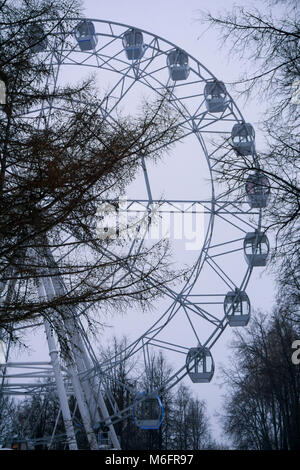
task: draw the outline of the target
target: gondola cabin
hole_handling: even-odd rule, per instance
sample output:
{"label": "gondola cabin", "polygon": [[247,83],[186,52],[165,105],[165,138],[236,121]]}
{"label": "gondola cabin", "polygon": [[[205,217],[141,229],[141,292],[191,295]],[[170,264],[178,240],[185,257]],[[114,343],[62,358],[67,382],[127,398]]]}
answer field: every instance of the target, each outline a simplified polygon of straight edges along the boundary
{"label": "gondola cabin", "polygon": [[145,50],[145,47],[143,39],[143,33],[135,29],[131,29],[124,33],[122,41],[125,52],[128,60],[134,61],[142,58]]}
{"label": "gondola cabin", "polygon": [[237,155],[247,156],[252,155],[255,151],[255,133],[254,129],[252,125],[248,123],[241,123],[239,124],[235,124],[232,129],[231,133],[232,143],[234,149]]}
{"label": "gondola cabin", "polygon": [[267,262],[268,255],[270,250],[269,242],[267,237],[264,233],[257,231],[253,232],[250,232],[246,234],[244,241],[244,252],[245,258],[249,266],[266,266]]}
{"label": "gondola cabin", "polygon": [[169,70],[170,78],[174,81],[185,80],[188,78],[190,70],[188,60],[188,55],[183,51],[179,49],[176,49],[168,53],[167,60],[167,65]]}
{"label": "gondola cabin", "polygon": [[206,383],[210,382],[213,376],[214,372],[214,362],[211,354],[209,348],[200,347],[196,347],[190,349],[186,357],[186,366],[187,372],[190,378],[193,383]]}
{"label": "gondola cabin", "polygon": [[164,416],[163,407],[162,403],[159,397],[156,393],[151,393],[143,392],[138,394],[135,398],[132,409],[133,418],[136,426],[142,429],[154,430],[159,429],[163,421]]}
{"label": "gondola cabin", "polygon": [[227,107],[228,103],[227,92],[226,88],[223,82],[215,80],[216,81],[206,83],[204,90],[204,95],[206,107],[208,111],[212,113],[219,112],[224,112]]}
{"label": "gondola cabin", "polygon": [[270,186],[268,178],[264,174],[260,172],[255,172],[254,174],[250,175],[247,179],[245,187],[247,197],[247,201],[251,208],[264,208],[267,206],[270,194]]}
{"label": "gondola cabin", "polygon": [[95,28],[94,24],[90,21],[89,20],[85,20],[83,21],[82,21],[76,26],[75,31],[75,37],[77,41],[81,51],[86,51],[95,49],[96,46],[98,41],[98,38],[95,32]]}
{"label": "gondola cabin", "polygon": [[245,291],[237,289],[235,291],[231,291],[226,294],[224,301],[224,309],[226,317],[228,321],[229,326],[233,327],[242,326],[246,326],[250,319],[250,312],[251,308],[249,299]]}
{"label": "gondola cabin", "polygon": [[31,51],[35,53],[39,53],[45,51],[47,47],[48,43],[47,37],[45,36],[45,32],[43,26],[39,24],[35,23],[31,23],[26,30],[27,42],[30,47]]}

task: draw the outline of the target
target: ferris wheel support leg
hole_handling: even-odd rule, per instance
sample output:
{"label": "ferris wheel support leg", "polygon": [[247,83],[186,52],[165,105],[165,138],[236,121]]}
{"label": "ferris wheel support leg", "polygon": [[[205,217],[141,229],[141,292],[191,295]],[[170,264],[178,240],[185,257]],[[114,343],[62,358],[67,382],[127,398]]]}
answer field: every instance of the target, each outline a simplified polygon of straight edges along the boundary
{"label": "ferris wheel support leg", "polygon": [[73,366],[70,361],[67,365],[68,369],[70,372],[72,382],[79,409],[84,427],[91,450],[98,450],[98,445],[97,441],[92,425],[87,404],[85,400],[84,394],[76,371],[74,366]]}
{"label": "ferris wheel support leg", "polygon": [[[71,351],[66,354],[66,363],[68,371],[70,375],[74,391],[78,405],[83,424],[91,450],[98,450],[98,445],[97,441],[92,425],[88,407],[86,402],[79,378],[74,363],[73,359],[71,356]],[[56,295],[53,285],[50,278],[44,277],[42,282],[43,282],[44,287],[48,300],[52,300]],[[62,319],[58,318],[58,324],[62,322]],[[64,327],[63,329],[62,334],[66,333]]]}
{"label": "ferris wheel support leg", "polygon": [[[69,337],[70,343],[70,348],[72,351],[76,366],[79,374],[87,369],[83,356],[85,353],[85,349],[82,341],[80,336],[77,331],[78,327],[71,313],[66,312],[63,319],[65,326],[66,331]],[[86,399],[88,405],[91,418],[93,422],[99,421],[100,417],[96,400],[95,396],[93,392],[92,384],[88,381],[81,381],[82,386]],[[52,277],[51,280],[54,291],[56,296],[60,296],[65,294],[65,290],[63,286],[59,281],[57,277]]]}
{"label": "ferris wheel support leg", "polygon": [[[59,398],[65,429],[67,435],[69,448],[71,450],[78,450],[75,434],[74,430],[67,396],[62,375],[56,346],[52,331],[49,323],[46,319],[44,323],[51,361],[54,373],[58,396]],[[41,298],[45,298],[45,290],[43,284],[38,284],[38,293]]]}
{"label": "ferris wheel support leg", "polygon": [[[73,333],[73,337],[76,342],[75,345],[77,345],[80,350],[82,356],[80,362],[78,362],[79,367],[81,371],[92,368],[92,366],[87,355],[82,339],[80,335],[77,330],[77,325],[75,324],[75,320],[73,320],[75,333]],[[102,416],[105,421],[110,421],[110,416],[101,391],[97,394],[99,408],[100,408]],[[121,450],[120,444],[114,428],[113,424],[109,424],[110,435],[114,448],[118,450]],[[87,387],[87,394],[90,398],[90,403],[95,405],[97,411],[97,402],[92,389],[90,382],[89,384],[85,382]],[[84,367],[82,366],[82,361],[84,362]]]}
{"label": "ferris wheel support leg", "polygon": [[[85,369],[89,370],[92,366],[88,357],[83,341],[79,332],[78,331],[78,327],[76,324],[76,320],[72,319],[73,326],[72,331],[73,329],[73,337],[76,342],[75,344],[79,347],[82,357],[80,358],[84,363]],[[110,416],[101,391],[98,392],[97,398],[98,404],[101,411],[102,416],[105,421],[110,421]],[[122,450],[116,433],[113,424],[109,424],[108,427],[109,427],[110,435],[114,448],[118,450]],[[97,406],[96,398],[94,396],[92,388],[91,390],[91,385],[89,382],[88,387],[88,393]],[[82,369],[82,363],[81,366]]]}
{"label": "ferris wheel support leg", "polygon": [[61,374],[60,366],[58,358],[58,354],[56,348],[55,342],[48,321],[45,321],[45,329],[48,343],[49,347],[49,352],[54,372],[57,390],[61,406],[62,413],[66,432],[68,440],[69,450],[78,450],[75,433],[74,430],[69,406],[68,399],[64,385],[63,378]]}
{"label": "ferris wheel support leg", "polygon": [[[79,332],[80,328],[76,323],[75,317],[69,315],[65,320],[66,328],[70,335],[70,339],[71,345],[78,369],[79,373],[92,367],[81,336]],[[91,407],[90,411],[91,415],[99,418],[97,407],[97,399],[94,394],[91,383],[84,381],[83,386],[86,396]],[[61,276],[56,276],[51,278],[53,290],[57,296],[65,295],[66,292]],[[102,416],[104,420],[110,421],[110,416],[101,391],[99,391],[98,398],[98,403]],[[114,428],[113,424],[109,424],[109,429],[112,442],[115,449],[122,450]],[[55,263],[51,250],[47,249],[47,257],[53,266]]]}
{"label": "ferris wheel support leg", "polygon": [[[70,346],[75,359],[76,364],[77,368],[79,374],[85,371],[86,367],[82,356],[83,352],[83,346],[80,341],[80,335],[73,333],[73,326],[68,319],[65,323],[68,332],[70,336]],[[93,423],[100,420],[100,417],[98,409],[97,402],[95,396],[93,392],[93,386],[90,380],[82,380],[81,382],[82,386],[86,399],[89,409],[91,418]]]}

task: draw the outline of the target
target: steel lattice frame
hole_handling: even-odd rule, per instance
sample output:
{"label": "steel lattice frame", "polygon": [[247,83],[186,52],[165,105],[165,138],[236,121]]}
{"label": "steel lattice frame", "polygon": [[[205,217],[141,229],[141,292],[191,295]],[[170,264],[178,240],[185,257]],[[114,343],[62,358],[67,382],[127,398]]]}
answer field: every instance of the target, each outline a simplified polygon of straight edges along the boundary
{"label": "steel lattice frame", "polygon": [[[149,352],[153,348],[160,348],[181,354],[183,358],[195,343],[211,349],[228,324],[223,308],[223,301],[227,290],[246,289],[252,270],[240,255],[240,264],[245,263],[245,274],[239,281],[233,280],[230,271],[226,268],[228,257],[243,252],[242,242],[246,233],[261,228],[262,210],[250,209],[240,188],[225,191],[214,183],[218,175],[217,165],[221,156],[234,150],[224,146],[224,138],[229,137],[233,124],[245,122],[242,115],[229,94],[225,112],[212,114],[206,110],[203,92],[204,84],[217,78],[197,60],[188,54],[190,73],[186,80],[174,82],[170,79],[166,61],[167,53],[178,47],[158,36],[139,29],[144,35],[145,52],[141,59],[131,62],[126,59],[122,43],[123,34],[132,26],[92,18],[99,41],[94,51],[81,52],[76,41],[72,39],[73,31],[64,34],[68,41],[64,41],[60,31],[54,34],[54,39],[49,43],[45,58],[53,67],[53,74],[48,80],[47,87],[55,89],[59,81],[59,72],[68,68],[84,66],[92,70],[106,71],[117,78],[96,111],[114,127],[115,121],[114,112],[136,84],[141,84],[160,98],[168,90],[169,101],[181,117],[180,125],[185,137],[194,136],[201,148],[206,161],[211,187],[210,197],[205,200],[159,199],[153,198],[150,179],[144,160],[142,165],[147,195],[146,199],[128,199],[126,210],[138,207],[141,212],[146,214],[152,204],[159,203],[161,211],[181,212],[183,202],[193,212],[203,207],[208,220],[203,247],[188,278],[178,291],[166,286],[158,287],[170,303],[163,314],[139,337],[116,356],[99,363],[81,320],[81,311],[76,312],[82,345],[85,349],[86,359],[80,368],[76,363],[76,374],[87,396],[89,386],[105,395],[114,412],[104,417],[105,423],[111,425],[130,416],[131,407],[119,411],[112,395],[105,385],[113,370],[121,361],[138,353],[143,353],[146,369],[149,364]],[[6,395],[25,395],[45,392],[56,388],[54,377],[53,362],[11,363],[8,360],[2,382],[2,392]],[[168,327],[183,314],[192,334],[189,338],[189,346],[174,341],[168,335]],[[181,366],[162,386],[165,391],[174,387],[187,373],[184,359]],[[201,290],[201,274],[208,272],[216,279],[215,285],[223,285],[209,292]],[[48,119],[51,113],[57,106],[54,100],[41,108],[32,110],[32,116]],[[214,227],[218,222],[230,226],[230,237],[222,241],[215,237]],[[62,364],[61,369],[66,395],[74,394],[74,385],[66,368]],[[138,253],[144,244],[142,239],[140,243],[133,241],[129,251]],[[108,259],[117,260],[119,255],[104,247],[103,252]],[[62,256],[53,250],[49,255],[58,266]],[[138,267],[129,264],[126,269],[139,274]],[[61,278],[56,289],[64,289],[64,282]],[[47,383],[36,383],[36,379],[52,379]],[[66,242],[74,235],[66,233]],[[99,400],[99,394],[90,401]],[[211,138],[217,139],[217,143],[212,143]],[[148,283],[156,282],[149,277]],[[25,117],[30,120],[30,113]]]}

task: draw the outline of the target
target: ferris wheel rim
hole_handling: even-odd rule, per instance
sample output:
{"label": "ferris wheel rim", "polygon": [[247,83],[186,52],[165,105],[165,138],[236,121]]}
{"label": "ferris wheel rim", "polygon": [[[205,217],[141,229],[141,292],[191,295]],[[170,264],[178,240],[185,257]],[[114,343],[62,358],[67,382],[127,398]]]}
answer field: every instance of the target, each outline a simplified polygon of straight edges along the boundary
{"label": "ferris wheel rim", "polygon": [[[103,24],[108,25],[120,26],[120,27],[128,29],[135,29],[150,36],[160,40],[174,48],[179,48],[176,44],[156,34],[141,28],[123,23],[108,20],[92,18],[93,17],[87,17],[75,18],[71,17],[65,19],[69,20],[80,21],[85,20]],[[184,50],[190,59],[191,59],[207,72],[210,76],[212,78],[217,80],[217,78],[206,66],[193,56]],[[236,122],[245,122],[241,112],[230,94],[227,89],[228,98],[229,97],[231,102],[240,118],[239,120],[232,111],[232,113],[235,117]],[[132,347],[132,345],[139,341],[144,337],[146,333],[144,333],[139,339],[134,341],[123,350],[116,355],[115,357],[119,356]],[[247,285],[252,269],[248,267],[241,285]],[[213,187],[214,179],[212,176],[210,161],[206,158],[207,163],[210,171],[211,177],[211,184]],[[212,219],[212,225],[210,228],[210,232],[213,233],[214,218],[215,216],[212,212],[210,222]],[[121,38],[121,35],[111,34],[111,38],[112,37],[116,39]],[[96,35],[100,37],[104,35],[96,31]],[[125,59],[119,61],[128,64]],[[73,50],[72,52],[77,52],[82,53],[81,51]],[[89,67],[89,64],[83,64],[81,65]],[[226,318],[225,315],[222,321],[223,323]],[[207,239],[211,238],[208,234]],[[61,65],[65,65],[62,61]],[[69,64],[72,65],[79,65],[77,64]],[[121,73],[120,71],[115,73]],[[150,325],[149,329],[152,327]],[[98,67],[101,69],[101,66]],[[218,328],[215,330],[218,331]],[[180,97],[178,100],[180,101]]]}

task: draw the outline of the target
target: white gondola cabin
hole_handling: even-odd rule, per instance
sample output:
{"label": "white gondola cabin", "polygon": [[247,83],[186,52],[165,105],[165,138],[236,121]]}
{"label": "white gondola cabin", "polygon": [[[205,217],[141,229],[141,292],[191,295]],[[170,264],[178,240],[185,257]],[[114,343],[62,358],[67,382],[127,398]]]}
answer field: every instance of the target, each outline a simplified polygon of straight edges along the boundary
{"label": "white gondola cabin", "polygon": [[33,23],[28,26],[26,33],[27,37],[27,42],[33,52],[36,53],[42,52],[46,50],[48,42],[44,29],[42,25],[35,23]]}
{"label": "white gondola cabin", "polygon": [[200,347],[196,347],[190,349],[187,355],[186,360],[186,367],[188,374],[190,378],[193,383],[206,383],[210,382],[213,376],[214,372],[214,362],[211,354],[209,348]]}
{"label": "white gondola cabin", "polygon": [[246,190],[247,200],[251,208],[265,208],[268,202],[270,194],[270,186],[268,178],[261,172],[257,171],[255,174],[251,175],[247,178],[246,185]]}
{"label": "white gondola cabin", "polygon": [[170,77],[173,81],[184,80],[188,78],[190,70],[188,60],[188,55],[183,51],[179,49],[175,49],[168,54],[167,59],[167,63],[169,71]]}
{"label": "white gondola cabin", "polygon": [[81,51],[86,51],[95,49],[96,45],[97,45],[98,39],[97,35],[95,33],[95,27],[93,23],[91,21],[87,20],[83,20],[76,26],[75,31],[75,36]]}
{"label": "white gondola cabin", "polygon": [[245,291],[237,289],[235,291],[231,291],[226,294],[224,301],[224,311],[227,318],[229,326],[233,327],[240,326],[245,326],[248,324],[250,317],[250,309],[251,311],[250,301]]}
{"label": "white gondola cabin", "polygon": [[231,134],[232,141],[233,147],[237,154],[237,155],[241,155],[245,156],[252,155],[255,151],[255,133],[254,129],[252,125],[248,123],[243,123],[239,124],[235,124],[232,129]]}
{"label": "white gondola cabin", "polygon": [[130,29],[124,33],[122,41],[125,52],[128,60],[132,60],[132,61],[136,60],[141,59],[144,53],[145,49],[143,38],[143,33],[138,30],[134,29]]}
{"label": "white gondola cabin", "polygon": [[158,395],[155,393],[140,392],[135,398],[132,409],[133,418],[135,423],[138,428],[152,430],[159,429],[163,421],[164,416],[164,412],[162,403]]}
{"label": "white gondola cabin", "polygon": [[209,82],[205,84],[204,90],[204,94],[206,107],[208,111],[213,113],[218,112],[224,112],[228,105],[227,92],[226,88],[223,82],[215,80],[213,82]]}
{"label": "white gondola cabin", "polygon": [[253,232],[250,232],[246,234],[244,241],[244,252],[245,258],[249,266],[266,266],[267,262],[268,255],[270,250],[269,242],[267,236],[262,232],[257,231]]}

